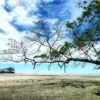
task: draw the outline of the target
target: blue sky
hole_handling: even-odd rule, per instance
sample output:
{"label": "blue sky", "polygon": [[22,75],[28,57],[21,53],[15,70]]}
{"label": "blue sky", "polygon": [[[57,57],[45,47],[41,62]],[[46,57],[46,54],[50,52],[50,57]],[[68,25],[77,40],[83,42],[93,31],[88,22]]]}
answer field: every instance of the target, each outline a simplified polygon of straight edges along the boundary
{"label": "blue sky", "polygon": [[[6,48],[5,44],[7,43],[7,38],[13,38],[18,40],[23,37],[24,37],[26,32],[31,28],[34,26],[34,22],[36,22],[42,18],[43,18],[52,23],[54,23],[59,20],[60,21],[64,23],[68,20],[72,21],[76,19],[77,17],[81,16],[82,8],[81,10],[78,6],[78,2],[83,0],[0,0],[0,23],[3,23],[1,24],[0,25],[0,45],[2,48],[0,49],[2,49]],[[89,1],[91,0],[87,0]]]}
{"label": "blue sky", "polygon": [[[39,19],[43,18],[47,20],[52,23],[54,23],[59,20],[60,21],[64,23],[68,20],[71,21],[75,20],[77,17],[81,16],[82,11],[83,10],[79,8],[77,4],[84,0],[0,0],[0,36],[0,50],[6,49],[7,38],[13,38],[18,40],[25,36],[26,32],[29,31],[30,28],[34,26],[34,22],[38,21]],[[17,73],[23,72],[24,73],[28,71],[28,73],[32,73],[32,71],[35,73],[37,72],[40,73],[39,71],[43,72],[47,72],[47,67],[44,68],[45,65],[41,65],[41,67],[43,67],[42,71],[41,68],[37,67],[37,68],[34,72],[32,69],[32,66],[30,65],[25,66],[24,64],[13,64],[5,63],[7,64],[1,63],[0,66],[0,68],[3,68],[11,66],[12,67],[16,66],[15,67]],[[86,69],[85,67],[84,69],[80,68],[76,68],[75,70],[71,69],[68,69],[69,73],[90,73],[98,73],[100,70],[96,71],[95,69],[95,72],[92,66],[91,68],[87,66],[88,68]],[[57,65],[53,65],[53,66],[57,66],[49,73],[55,73],[58,71],[58,73],[62,73],[64,72],[63,70],[59,70],[59,66],[58,68]],[[69,66],[73,66],[69,64]],[[89,1],[91,0],[87,0]],[[57,68],[57,71],[56,70]]]}
{"label": "blue sky", "polygon": [[23,32],[29,30],[27,29],[33,26],[33,22],[34,22],[40,19],[41,18],[43,18],[49,20],[53,22],[57,20],[63,21],[70,20],[74,20],[81,15],[81,9],[79,9],[77,4],[78,4],[79,0],[0,0],[1,4],[0,2],[0,12],[1,10],[0,14],[1,18],[0,22],[4,23],[4,25],[1,25],[0,28],[1,31],[0,31],[1,35],[3,33],[2,31],[3,31],[8,34],[7,32],[12,31],[10,30],[6,30],[5,32],[4,26],[6,25],[11,28],[14,28],[12,29],[16,35],[18,31],[20,35]]}
{"label": "blue sky", "polygon": [[0,64],[0,68],[4,68],[11,67],[15,68],[15,72],[17,73],[21,73],[28,74],[26,73],[31,74],[99,74],[100,72],[100,70],[97,70],[92,67],[95,67],[91,64],[88,64],[83,68],[80,66],[75,67],[74,65],[70,64],[68,64],[66,69],[66,73],[64,73],[64,69],[63,68],[61,69],[55,64],[54,64],[51,66],[49,72],[48,69],[48,64],[43,64],[39,66],[35,66],[37,67],[33,70],[33,66],[30,64],[25,65],[23,64],[8,63],[4,63],[6,64]]}

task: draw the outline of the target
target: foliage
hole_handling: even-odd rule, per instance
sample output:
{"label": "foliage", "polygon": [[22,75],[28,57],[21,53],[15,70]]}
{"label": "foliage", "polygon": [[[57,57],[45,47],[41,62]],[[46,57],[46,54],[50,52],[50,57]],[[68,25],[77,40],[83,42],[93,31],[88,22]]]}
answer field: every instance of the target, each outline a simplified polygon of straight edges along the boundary
{"label": "foliage", "polygon": [[7,67],[9,68],[1,69],[0,68],[0,73],[15,73],[15,69],[12,67]]}
{"label": "foliage", "polygon": [[40,54],[42,55],[37,55],[32,58],[48,58],[47,54]]}
{"label": "foliage", "polygon": [[80,50],[83,51],[84,51],[85,56],[89,58],[90,59],[94,59],[89,57],[90,56],[91,56],[89,52],[90,52],[90,49],[93,53],[93,57],[95,54],[97,57],[97,61],[100,61],[100,57],[99,52],[100,52],[100,48],[96,49],[98,48],[95,47],[100,45],[100,1],[98,0],[93,0],[88,4],[87,5],[87,1],[84,1],[79,3],[79,7],[83,9],[82,16],[76,19],[78,20],[71,22],[67,21],[66,25],[67,29],[68,31],[69,29],[69,35],[73,36],[71,37],[75,47]]}
{"label": "foliage", "polygon": [[[65,78],[65,76],[63,77],[57,76],[52,78],[48,77],[47,76],[45,80],[44,78],[38,79],[17,80],[9,81],[2,81],[0,85],[0,99],[3,100],[100,100],[100,84],[100,80],[93,80],[93,77],[92,79],[88,79],[84,80],[84,78],[80,79],[76,79],[75,80],[76,76],[72,77],[73,76],[67,76],[71,78],[69,79]],[[62,79],[62,83],[61,81]],[[99,85],[97,85],[98,83]]]}

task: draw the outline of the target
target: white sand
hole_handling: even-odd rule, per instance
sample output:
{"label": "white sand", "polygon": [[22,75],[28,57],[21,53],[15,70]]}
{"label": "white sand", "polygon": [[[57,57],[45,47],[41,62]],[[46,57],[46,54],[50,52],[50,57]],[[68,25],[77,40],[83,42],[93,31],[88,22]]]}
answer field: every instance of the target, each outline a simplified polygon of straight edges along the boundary
{"label": "white sand", "polygon": [[34,79],[40,79],[51,78],[53,76],[45,76],[47,75],[43,76],[39,75],[40,76],[35,75],[31,75],[19,74],[0,74],[0,81],[4,81],[15,80],[21,80]]}
{"label": "white sand", "polygon": [[63,78],[70,79],[79,79],[77,78],[86,79],[99,80],[100,80],[100,74],[92,75],[93,74],[81,75],[38,75],[24,74],[0,74],[0,81],[4,81],[17,80],[21,80],[34,79],[43,79],[54,78],[58,78],[65,79]]}

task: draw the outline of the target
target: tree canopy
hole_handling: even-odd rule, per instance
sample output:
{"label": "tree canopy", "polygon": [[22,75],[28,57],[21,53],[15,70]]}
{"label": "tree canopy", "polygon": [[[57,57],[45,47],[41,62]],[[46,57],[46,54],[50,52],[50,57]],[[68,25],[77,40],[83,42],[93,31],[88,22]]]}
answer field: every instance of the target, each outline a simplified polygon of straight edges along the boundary
{"label": "tree canopy", "polygon": [[7,67],[9,68],[0,69],[0,73],[15,73],[15,69],[12,67]]}
{"label": "tree canopy", "polygon": [[54,23],[56,24],[51,24],[45,20],[41,20],[36,23],[35,22],[35,27],[33,27],[27,35],[19,43],[18,41],[13,39],[9,39],[9,43],[8,44],[9,48],[6,50],[2,51],[3,58],[0,60],[7,61],[11,61],[19,63],[24,61],[26,63],[31,62],[35,69],[35,64],[48,63],[50,64],[49,67],[50,69],[51,64],[55,63],[57,63],[60,67],[60,68],[64,67],[64,69],[66,69],[66,65],[71,61],[75,62],[76,63],[82,63],[82,67],[83,66],[87,63],[90,63],[95,64],[97,69],[100,68],[100,1],[98,0],[92,0],[88,5],[86,0],[78,4],[81,9],[83,9],[82,15],[74,21],[67,21],[66,24],[66,32],[62,29],[64,29],[60,23],[60,22]]}

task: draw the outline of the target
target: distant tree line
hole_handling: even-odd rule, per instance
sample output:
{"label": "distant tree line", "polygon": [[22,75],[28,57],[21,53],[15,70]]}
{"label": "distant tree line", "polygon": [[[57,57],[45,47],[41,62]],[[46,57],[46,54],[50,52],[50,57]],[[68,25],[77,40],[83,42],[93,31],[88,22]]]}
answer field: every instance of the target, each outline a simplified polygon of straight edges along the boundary
{"label": "distant tree line", "polygon": [[9,68],[0,69],[0,73],[15,73],[15,69],[11,67],[7,67]]}

